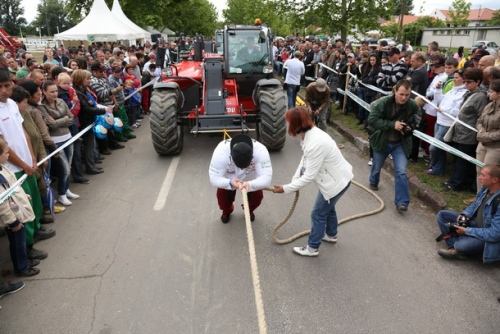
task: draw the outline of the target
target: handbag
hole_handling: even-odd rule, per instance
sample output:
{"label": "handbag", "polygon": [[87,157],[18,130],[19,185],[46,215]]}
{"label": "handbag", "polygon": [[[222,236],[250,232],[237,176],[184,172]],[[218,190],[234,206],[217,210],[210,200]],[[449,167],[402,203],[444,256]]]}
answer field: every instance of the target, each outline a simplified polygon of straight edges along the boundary
{"label": "handbag", "polygon": [[455,131],[455,129],[456,121],[454,121],[444,136],[443,139],[444,142],[452,142]]}

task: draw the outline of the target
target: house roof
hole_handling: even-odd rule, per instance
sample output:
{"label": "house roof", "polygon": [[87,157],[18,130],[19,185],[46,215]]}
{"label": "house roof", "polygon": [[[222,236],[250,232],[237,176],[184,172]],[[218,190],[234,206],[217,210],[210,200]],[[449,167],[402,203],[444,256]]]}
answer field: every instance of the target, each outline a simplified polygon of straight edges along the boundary
{"label": "house roof", "polygon": [[[495,11],[491,9],[487,8],[481,8],[479,9],[473,9],[469,11],[468,21],[487,21],[491,20]],[[448,19],[450,19],[450,10],[440,10],[441,13]]]}
{"label": "house roof", "polygon": [[[405,15],[403,17],[403,26],[414,22],[423,16]],[[381,23],[381,26],[387,26],[395,23],[398,24],[399,24],[400,20],[400,16],[393,16],[392,15],[391,20]]]}

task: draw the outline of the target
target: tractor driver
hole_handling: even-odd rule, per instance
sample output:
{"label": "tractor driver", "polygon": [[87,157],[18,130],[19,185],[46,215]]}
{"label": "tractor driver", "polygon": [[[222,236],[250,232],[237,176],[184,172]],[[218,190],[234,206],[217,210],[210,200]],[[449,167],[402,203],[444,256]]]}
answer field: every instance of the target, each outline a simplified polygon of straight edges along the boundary
{"label": "tractor driver", "polygon": [[229,223],[230,216],[234,209],[233,203],[236,195],[236,190],[241,190],[246,189],[248,192],[248,199],[251,222],[255,220],[254,210],[261,204],[263,197],[263,189],[270,186],[272,177],[272,166],[268,150],[264,145],[246,135],[237,135],[234,138],[222,141],[215,149],[210,163],[209,174],[211,184],[218,189],[216,193],[219,207],[222,211],[221,221],[224,223]]}
{"label": "tractor driver", "polygon": [[259,48],[255,43],[254,37],[250,36],[247,39],[247,45],[239,50],[237,54],[236,59],[247,63],[254,62],[258,61],[262,56],[262,55]]}

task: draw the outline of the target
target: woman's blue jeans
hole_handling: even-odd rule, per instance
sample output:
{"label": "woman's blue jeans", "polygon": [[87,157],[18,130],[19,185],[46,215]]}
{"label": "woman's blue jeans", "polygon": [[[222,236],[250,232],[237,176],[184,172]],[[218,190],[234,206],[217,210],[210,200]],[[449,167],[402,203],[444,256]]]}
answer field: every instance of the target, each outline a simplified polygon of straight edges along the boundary
{"label": "woman's blue jeans", "polygon": [[320,191],[318,193],[311,215],[311,231],[308,242],[309,247],[317,249],[321,245],[322,239],[325,233],[330,236],[337,236],[338,222],[335,205],[352,183],[350,181],[345,188],[338,194],[326,201]]}
{"label": "woman's blue jeans", "polygon": [[[71,163],[73,155],[73,144],[71,144],[59,152],[61,156],[57,157],[52,157],[52,167],[54,175],[57,177],[57,186],[59,195],[65,195],[69,187],[71,168]],[[58,143],[55,145],[59,148],[67,142]]]}

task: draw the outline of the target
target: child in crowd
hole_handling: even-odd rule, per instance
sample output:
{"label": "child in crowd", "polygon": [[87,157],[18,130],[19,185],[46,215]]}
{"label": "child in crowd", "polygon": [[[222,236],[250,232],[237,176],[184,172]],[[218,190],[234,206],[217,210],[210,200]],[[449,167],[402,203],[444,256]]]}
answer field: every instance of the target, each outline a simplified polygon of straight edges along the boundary
{"label": "child in crowd", "polygon": [[[142,109],[144,110],[145,114],[149,114],[150,112],[150,101],[152,90],[152,86],[150,86],[142,90],[143,95],[142,98]],[[143,76],[141,82],[142,86],[146,85],[148,83],[155,78],[154,73],[156,69],[156,65],[154,64],[150,64],[148,68],[148,69],[143,72]]]}
{"label": "child in crowd", "polygon": [[140,115],[141,111],[141,97],[139,93],[134,93],[137,91],[134,87],[134,80],[130,79],[127,79],[124,84],[124,90],[125,98],[132,96],[125,101],[125,110],[126,108],[128,118],[132,128],[134,129],[138,128],[141,124],[137,120]]}
{"label": "child in crowd", "polygon": [[[27,195],[23,189],[19,186],[15,191],[0,204],[0,226],[5,227],[9,241],[9,246],[10,254],[16,276],[33,276],[39,274],[40,270],[33,267],[39,264],[40,260],[28,260],[26,245],[26,230],[24,227],[23,222],[35,220],[35,215],[31,206]],[[4,165],[7,161],[9,157],[9,148],[6,142],[0,138],[0,189],[2,193],[16,183],[17,180],[14,174]]]}

